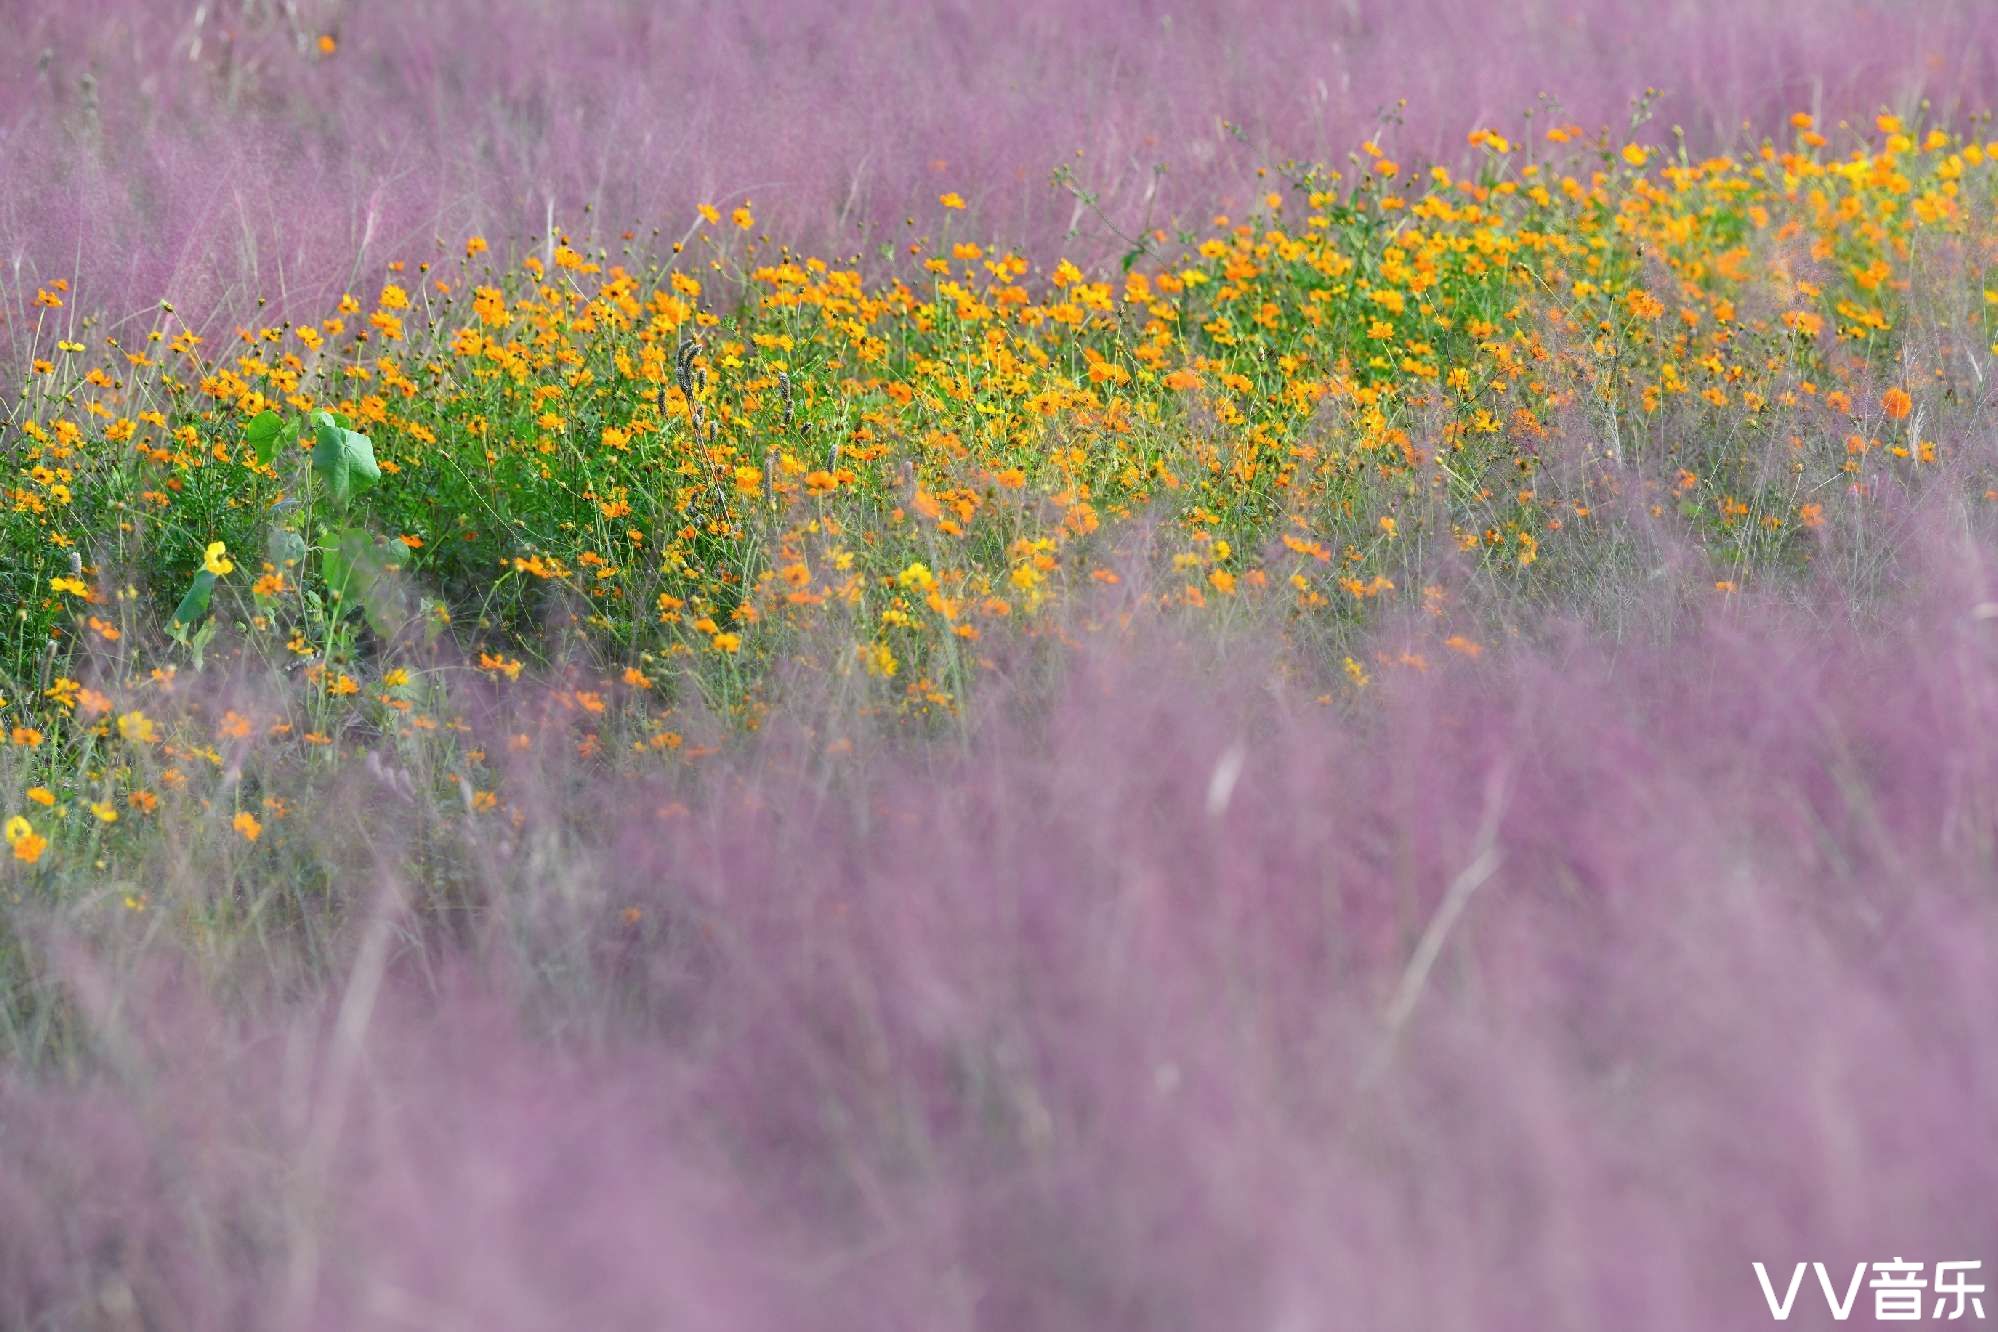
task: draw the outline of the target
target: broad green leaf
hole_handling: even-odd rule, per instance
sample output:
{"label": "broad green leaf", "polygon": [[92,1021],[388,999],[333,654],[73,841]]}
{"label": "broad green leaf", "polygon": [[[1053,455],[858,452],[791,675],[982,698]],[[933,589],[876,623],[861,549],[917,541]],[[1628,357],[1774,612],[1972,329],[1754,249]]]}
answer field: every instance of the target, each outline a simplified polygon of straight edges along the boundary
{"label": "broad green leaf", "polygon": [[347,529],[327,534],[327,543],[321,549],[321,572],[330,593],[333,597],[344,602],[357,579],[356,557],[364,547],[367,534],[359,529]]}
{"label": "broad green leaf", "polygon": [[204,569],[195,574],[191,586],[172,615],[172,623],[183,628],[192,625],[206,613],[210,604],[213,589],[217,580],[215,575]]}
{"label": "broad green leaf", "polygon": [[379,480],[380,474],[369,437],[338,425],[328,414],[318,413],[315,422],[316,441],[312,456],[314,467],[338,503],[344,503]]}
{"label": "broad green leaf", "polygon": [[281,569],[304,560],[307,554],[307,544],[300,534],[287,528],[273,527],[268,533],[266,539],[266,556],[272,564]]}
{"label": "broad green leaf", "polygon": [[321,552],[321,569],[329,589],[342,609],[358,607],[372,628],[384,638],[392,637],[407,617],[406,598],[401,584],[390,576],[398,566],[397,548],[356,526],[331,533]]}
{"label": "broad green leaf", "polygon": [[283,429],[283,420],[273,411],[265,410],[252,419],[246,429],[246,439],[256,451],[259,461],[268,466],[278,453],[279,437]]}

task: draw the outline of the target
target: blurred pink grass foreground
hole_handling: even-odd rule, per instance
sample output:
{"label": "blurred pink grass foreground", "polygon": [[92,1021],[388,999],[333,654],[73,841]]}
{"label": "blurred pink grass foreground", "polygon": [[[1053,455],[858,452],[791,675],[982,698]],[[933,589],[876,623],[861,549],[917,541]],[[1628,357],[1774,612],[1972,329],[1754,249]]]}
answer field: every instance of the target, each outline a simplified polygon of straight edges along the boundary
{"label": "blurred pink grass foreground", "polygon": [[[948,190],[971,202],[960,228],[1037,255],[1113,261],[1140,228],[1241,210],[1265,188],[1255,170],[1288,159],[1342,161],[1360,139],[1377,133],[1399,157],[1454,160],[1469,129],[1494,124],[1510,134],[1547,93],[1569,118],[1622,133],[1637,94],[1659,90],[1651,138],[1683,125],[1696,152],[1800,110],[1867,123],[1887,103],[1916,123],[1925,98],[1941,117],[1982,109],[1998,75],[1998,26],[1981,0],[1761,0],[1539,0],[1494,6],[1447,0],[1147,4],[754,1],[734,4],[427,0],[416,4],[103,1],[15,7],[0,71],[0,239],[0,342],[12,343],[38,319],[32,292],[54,278],[80,279],[74,307],[120,319],[169,298],[198,329],[287,310],[311,319],[388,260],[421,261],[481,230],[508,247],[536,248],[551,219],[657,248],[684,232],[697,203],[750,201],[775,237],[829,256],[870,255]],[[1064,162],[1101,198],[1101,220],[1048,180]],[[1380,127],[1405,99],[1401,128]]]}
{"label": "blurred pink grass foreground", "polygon": [[1382,675],[1350,716],[1235,644],[1223,656],[1139,621],[1122,648],[1078,648],[1053,694],[989,700],[962,747],[869,740],[836,769],[805,762],[818,742],[783,718],[720,764],[683,813],[661,819],[655,797],[559,773],[515,846],[491,849],[493,883],[523,859],[546,870],[533,894],[482,903],[483,945],[419,949],[393,904],[403,868],[381,865],[382,901],[324,1000],[219,1000],[166,956],[136,966],[52,936],[91,1051],[74,1079],[0,1077],[0,1321],[9,1326],[256,1328],[1749,1328],[1768,1318],[1750,1262],[1998,1259],[1998,1168],[1986,1146],[1998,1097],[1983,1019],[1998,1001],[1992,890],[1998,850],[1998,582],[1975,545],[1932,552],[1873,631],[1824,626],[1782,606],[1731,602],[1663,641],[1617,648],[1581,631]]}
{"label": "blurred pink grass foreground", "polygon": [[[355,787],[329,820],[371,823],[381,849],[333,943],[330,984],[276,946],[266,971],[124,936],[56,903],[16,914],[74,1015],[60,1068],[0,1068],[0,1326],[31,1328],[716,1328],[1728,1329],[1769,1325],[1750,1263],[1979,1260],[1998,1278],[1997,1072],[1982,1025],[1998,999],[1998,596],[1988,531],[1934,511],[1880,525],[1929,535],[1882,583],[1798,606],[1718,595],[1692,616],[1604,577],[1630,641],[1547,622],[1473,660],[1432,651],[1428,670],[1383,670],[1348,712],[1242,637],[1216,644],[1141,616],[1124,644],[1084,635],[1052,686],[989,687],[961,744],[866,731],[836,764],[807,690],[690,789],[652,792],[552,765],[520,835],[466,846],[470,899],[443,914],[391,806]],[[1620,125],[1633,92],[1660,87],[1659,120],[1706,144],[1799,108],[1830,119],[1929,96],[1945,112],[1995,86],[1998,27],[1979,3],[1189,5],[617,5],[207,6],[106,2],[17,13],[1,76],[0,282],[9,343],[39,282],[80,278],[66,313],[138,311],[169,295],[194,319],[244,317],[259,296],[312,309],[374,266],[482,231],[530,245],[550,214],[677,235],[697,202],[749,199],[774,235],[835,253],[871,246],[942,189],[965,194],[980,232],[1034,251],[1120,248],[1046,179],[1069,152],[1119,228],[1237,206],[1259,163],[1342,153],[1404,95],[1414,158],[1555,93],[1575,120]],[[209,883],[163,839],[160,899],[199,902]]]}

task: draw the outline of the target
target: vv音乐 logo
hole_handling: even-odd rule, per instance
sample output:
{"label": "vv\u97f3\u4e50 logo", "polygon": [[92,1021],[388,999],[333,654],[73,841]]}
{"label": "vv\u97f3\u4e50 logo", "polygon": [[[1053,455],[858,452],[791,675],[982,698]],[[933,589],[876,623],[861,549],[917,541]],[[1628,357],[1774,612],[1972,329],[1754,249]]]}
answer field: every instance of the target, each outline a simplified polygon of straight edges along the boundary
{"label": "vv\u97f3\u4e50 logo", "polygon": [[[1833,1274],[1823,1262],[1796,1263],[1780,1293],[1770,1272],[1762,1261],[1752,1264],[1773,1320],[1788,1321],[1797,1309],[1808,1269],[1815,1274],[1817,1287],[1834,1320],[1843,1321],[1852,1316],[1863,1285],[1873,1293],[1872,1316],[1876,1322],[1984,1320],[1983,1284],[1973,1279],[1982,1267],[1981,1261],[1947,1261],[1934,1264],[1932,1280],[1924,1263],[1906,1261],[1897,1256],[1892,1261],[1856,1264],[1848,1280]],[[1874,1279],[1865,1281],[1870,1268]]]}

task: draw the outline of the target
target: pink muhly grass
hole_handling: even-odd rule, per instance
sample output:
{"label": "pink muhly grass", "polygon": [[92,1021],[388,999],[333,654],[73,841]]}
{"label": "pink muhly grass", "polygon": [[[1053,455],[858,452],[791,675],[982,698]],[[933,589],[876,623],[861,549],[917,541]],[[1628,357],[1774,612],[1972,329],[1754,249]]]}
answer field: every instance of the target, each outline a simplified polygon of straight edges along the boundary
{"label": "pink muhly grass", "polygon": [[1143,626],[1127,647],[1079,648],[1041,698],[991,699],[965,742],[864,743],[837,763],[801,728],[724,756],[677,812],[631,787],[552,789],[482,888],[470,945],[432,939],[396,909],[398,869],[322,986],[220,1005],[157,948],[122,973],[67,945],[49,955],[76,1034],[66,1079],[15,1069],[0,1084],[0,1312],[13,1325],[114,1325],[118,1308],[182,1327],[642,1327],[1749,1327],[1765,1316],[1749,1263],[1986,1256],[1998,1234],[1981,1137],[1998,1096],[1975,1017],[1998,999],[1990,889],[1998,848],[1998,639],[1988,568],[1957,555],[1872,632],[1721,604],[1669,636],[1623,645],[1549,626],[1538,641],[1381,674],[1349,714],[1246,650],[1218,659]]}
{"label": "pink muhly grass", "polygon": [[[479,230],[516,253],[542,248],[549,219],[617,247],[625,229],[652,250],[682,233],[697,203],[754,200],[761,226],[778,239],[841,258],[900,241],[912,211],[924,232],[941,226],[937,195],[955,190],[972,205],[957,227],[1038,254],[1114,261],[1138,230],[1243,210],[1269,186],[1256,170],[1288,160],[1342,162],[1360,139],[1377,134],[1397,156],[1460,160],[1467,130],[1491,124],[1531,142],[1556,117],[1623,135],[1637,94],[1658,89],[1648,139],[1683,126],[1695,156],[1782,126],[1793,110],[1868,125],[1881,106],[1960,121],[1986,106],[1998,62],[1998,31],[1975,0],[1895,4],[1858,0],[1480,5],[1454,0],[1296,4],[920,4],[899,0],[837,6],[782,0],[744,5],[436,1],[390,8],[335,3],[167,5],[113,0],[27,13],[0,58],[0,176],[18,185],[0,205],[0,283],[10,344],[33,328],[35,285],[74,277],[82,307],[117,324],[165,299],[206,332],[284,313],[311,319],[390,259],[429,260]],[[1100,199],[1101,220],[1048,180],[1064,164]]]}

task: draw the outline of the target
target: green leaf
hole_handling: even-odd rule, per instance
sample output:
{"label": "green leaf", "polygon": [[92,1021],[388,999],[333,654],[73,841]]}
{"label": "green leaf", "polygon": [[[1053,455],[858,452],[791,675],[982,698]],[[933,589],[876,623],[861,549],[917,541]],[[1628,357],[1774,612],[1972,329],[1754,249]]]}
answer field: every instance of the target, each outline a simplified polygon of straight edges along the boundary
{"label": "green leaf", "polygon": [[193,624],[207,612],[217,577],[204,568],[195,574],[192,584],[173,614],[171,624],[184,629]]}
{"label": "green leaf", "polygon": [[213,638],[217,631],[217,621],[211,617],[203,623],[187,643],[193,655],[194,668],[198,672],[203,669],[205,647]]}
{"label": "green leaf", "polygon": [[1139,259],[1145,256],[1148,247],[1140,244],[1123,255],[1120,262],[1122,271],[1128,274]]}
{"label": "green leaf", "polygon": [[342,609],[358,606],[372,628],[384,638],[390,638],[407,618],[406,598],[401,584],[390,576],[398,566],[397,548],[361,528],[352,527],[329,533],[329,542],[321,550],[321,570],[329,589]]}
{"label": "green leaf", "polygon": [[338,503],[344,504],[354,495],[378,482],[380,473],[369,437],[341,426],[328,413],[316,413],[315,418],[315,445],[312,455],[313,465]]}
{"label": "green leaf", "polygon": [[366,538],[366,533],[356,528],[327,533],[327,544],[321,548],[321,572],[331,595],[342,602],[346,600],[349,589],[356,584],[355,557]]}
{"label": "green leaf", "polygon": [[246,429],[247,442],[255,449],[260,463],[268,466],[277,455],[280,434],[283,428],[283,420],[273,411],[265,410],[252,419]]}
{"label": "green leaf", "polygon": [[287,528],[273,527],[266,535],[266,556],[272,564],[281,569],[293,564],[303,562],[307,554],[307,544],[300,534]]}

